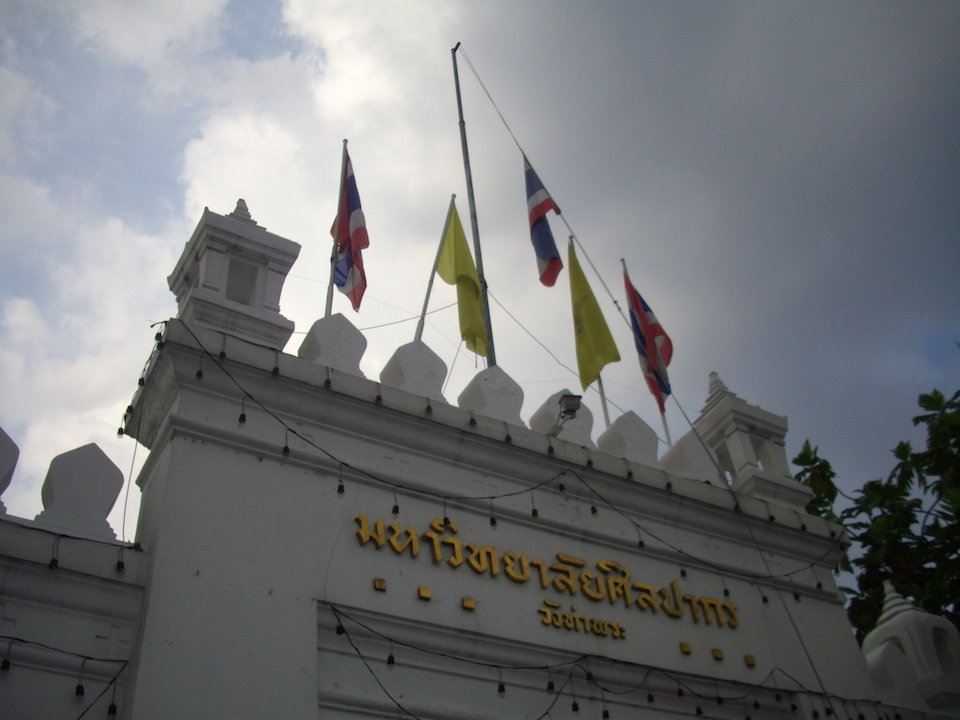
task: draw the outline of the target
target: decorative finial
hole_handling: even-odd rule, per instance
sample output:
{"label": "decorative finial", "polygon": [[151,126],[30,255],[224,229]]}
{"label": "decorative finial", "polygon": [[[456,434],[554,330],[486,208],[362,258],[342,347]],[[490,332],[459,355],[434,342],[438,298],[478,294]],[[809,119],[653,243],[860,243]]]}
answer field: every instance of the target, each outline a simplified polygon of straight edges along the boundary
{"label": "decorative finial", "polygon": [[883,586],[885,595],[881,614],[877,621],[876,626],[886,623],[895,616],[905,612],[921,610],[910,603],[901,595],[896,590],[890,579],[884,581]]}
{"label": "decorative finial", "polygon": [[722,380],[717,372],[713,371],[709,373],[709,384],[708,393],[705,404],[701,412],[701,416],[716,407],[724,398],[729,397],[737,398],[736,396],[726,385]]}
{"label": "decorative finial", "polygon": [[235,209],[229,216],[242,221],[253,223],[256,224],[252,217],[244,200],[241,197],[237,202]]}
{"label": "decorative finial", "polygon": [[709,373],[709,387],[708,391],[710,395],[716,392],[729,392],[729,388],[725,384],[720,377],[717,372],[713,371]]}

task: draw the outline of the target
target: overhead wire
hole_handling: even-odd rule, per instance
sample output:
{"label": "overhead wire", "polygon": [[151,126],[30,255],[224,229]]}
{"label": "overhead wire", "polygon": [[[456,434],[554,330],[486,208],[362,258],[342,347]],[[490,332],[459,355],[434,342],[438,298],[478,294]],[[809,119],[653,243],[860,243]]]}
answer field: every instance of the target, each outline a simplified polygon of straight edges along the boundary
{"label": "overhead wire", "polygon": [[[618,302],[606,284],[579,238],[569,223],[565,215],[557,213],[584,256],[623,320],[629,328],[630,324]],[[527,154],[516,137],[476,69],[470,60],[462,44],[460,44],[458,49],[482,89],[490,101],[521,154],[526,158]],[[551,197],[555,197],[548,191],[544,183],[544,188]]]}
{"label": "overhead wire", "polygon": [[[545,671],[548,677],[559,669],[568,668],[567,679],[558,689],[548,690],[556,695],[548,710],[553,706],[573,677],[574,671],[578,667],[584,674],[584,680],[599,689],[602,693],[623,696],[645,689],[651,674],[655,673],[662,676],[687,694],[700,700],[741,701],[761,691],[804,695],[821,698],[826,703],[832,700],[847,702],[876,702],[871,699],[845,698],[825,690],[818,691],[809,689],[789,672],[774,665],[759,682],[746,682],[738,680],[724,680],[725,684],[734,690],[734,694],[721,694],[718,688],[713,694],[702,692],[692,686],[691,681],[717,685],[717,677],[686,672],[676,673],[643,663],[603,655],[582,653],[561,662],[532,665],[505,665],[418,645],[398,639],[379,631],[337,606],[327,603],[337,622],[337,634],[343,634],[388,698],[413,717],[412,713],[400,705],[385,688],[353,639],[343,620],[347,620],[393,647],[401,647],[426,654],[498,671]],[[595,678],[589,667],[590,659],[645,671],[639,684],[627,685],[619,683],[614,687]],[[778,674],[789,680],[795,688],[783,688],[775,682]]]}
{"label": "overhead wire", "polygon": [[[579,379],[579,373],[575,371],[563,362],[541,341],[512,314],[488,289],[488,294],[507,315],[555,360],[558,365],[568,371],[575,377]],[[622,413],[626,412],[608,397],[606,402],[614,407]],[[600,393],[592,384],[588,387],[595,392]]]}
{"label": "overhead wire", "polygon": [[[177,318],[177,320],[190,335],[202,353],[220,369],[243,394],[280,425],[284,430],[320,452],[342,468],[348,468],[354,472],[373,481],[394,489],[401,489],[410,493],[443,501],[488,501],[530,493],[547,485],[563,475],[572,474],[586,485],[581,475],[571,468],[564,468],[551,476],[529,487],[506,493],[483,495],[458,495],[437,493],[421,488],[414,488],[399,482],[392,481],[360,468],[351,465],[294,428],[243,387],[228,369],[203,344],[187,323]],[[787,573],[765,575],[745,572],[734,568],[724,568],[724,572],[751,580],[759,580],[791,576],[814,566],[834,550],[830,549],[819,558]],[[627,516],[612,503],[587,485],[606,505],[625,518],[636,528],[663,542],[646,528]],[[685,556],[709,566],[714,565],[683,551]],[[665,546],[674,551],[680,553],[680,549],[664,541]]]}
{"label": "overhead wire", "polygon": [[[458,45],[459,51],[464,58],[484,92],[487,96],[517,147],[526,159],[526,154],[502,113],[474,67],[462,45]],[[573,238],[582,251],[588,262],[624,321],[630,327],[629,322],[587,253],[563,213],[558,213]],[[734,495],[735,508],[739,511],[739,504],[733,490],[726,481],[723,472],[675,397],[674,400],[718,471],[723,485]],[[781,601],[806,655],[816,676],[822,687],[822,681],[790,612],[781,595]],[[752,527],[747,523],[747,528],[756,547],[757,551],[769,573],[769,566],[761,549],[754,536]]]}

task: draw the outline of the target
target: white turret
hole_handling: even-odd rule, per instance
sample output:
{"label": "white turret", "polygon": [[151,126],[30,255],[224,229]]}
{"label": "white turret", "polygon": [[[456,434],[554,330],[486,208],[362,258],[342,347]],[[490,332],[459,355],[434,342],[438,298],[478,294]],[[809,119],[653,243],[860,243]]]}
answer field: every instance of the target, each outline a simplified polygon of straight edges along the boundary
{"label": "white turret", "polygon": [[914,606],[898,593],[890,581],[884,581],[885,597],[882,612],[875,628],[864,639],[862,649],[866,656],[871,677],[883,702],[921,710],[935,710],[960,715],[960,633],[951,622]]}

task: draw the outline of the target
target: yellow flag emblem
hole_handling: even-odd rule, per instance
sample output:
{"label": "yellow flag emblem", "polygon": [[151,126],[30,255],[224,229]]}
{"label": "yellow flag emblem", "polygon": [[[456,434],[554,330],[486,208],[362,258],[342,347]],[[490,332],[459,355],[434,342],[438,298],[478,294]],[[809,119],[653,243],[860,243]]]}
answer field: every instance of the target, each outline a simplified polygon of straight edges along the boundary
{"label": "yellow flag emblem", "polygon": [[481,356],[487,356],[487,333],[483,317],[483,305],[479,277],[455,205],[451,201],[451,209],[437,266],[437,273],[447,284],[456,284],[461,335],[468,349]]}
{"label": "yellow flag emblem", "polygon": [[578,368],[582,386],[584,390],[599,377],[600,372],[605,365],[620,360],[620,355],[595,297],[577,259],[572,241],[568,247],[568,263]]}

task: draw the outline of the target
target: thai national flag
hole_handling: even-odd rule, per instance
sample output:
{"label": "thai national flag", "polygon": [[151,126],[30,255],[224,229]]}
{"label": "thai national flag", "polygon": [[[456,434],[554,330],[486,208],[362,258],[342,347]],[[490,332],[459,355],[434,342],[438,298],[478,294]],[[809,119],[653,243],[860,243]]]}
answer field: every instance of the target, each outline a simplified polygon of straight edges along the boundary
{"label": "thai national flag", "polygon": [[630,318],[640,365],[648,387],[657,400],[661,414],[665,413],[665,398],[672,393],[666,369],[672,358],[672,343],[651,309],[632,285],[625,269],[624,276],[625,287],[629,306]]}
{"label": "thai national flag", "polygon": [[344,179],[340,194],[340,205],[338,213],[330,232],[337,244],[334,272],[334,282],[341,292],[348,296],[355,311],[358,310],[366,287],[361,251],[369,246],[369,242],[363,213],[350,158],[346,153]]}
{"label": "thai national flag", "polygon": [[546,217],[547,212],[552,209],[559,215],[560,211],[544,187],[525,156],[524,166],[531,238],[535,250],[541,282],[548,287],[553,286],[563,266],[561,259]]}

